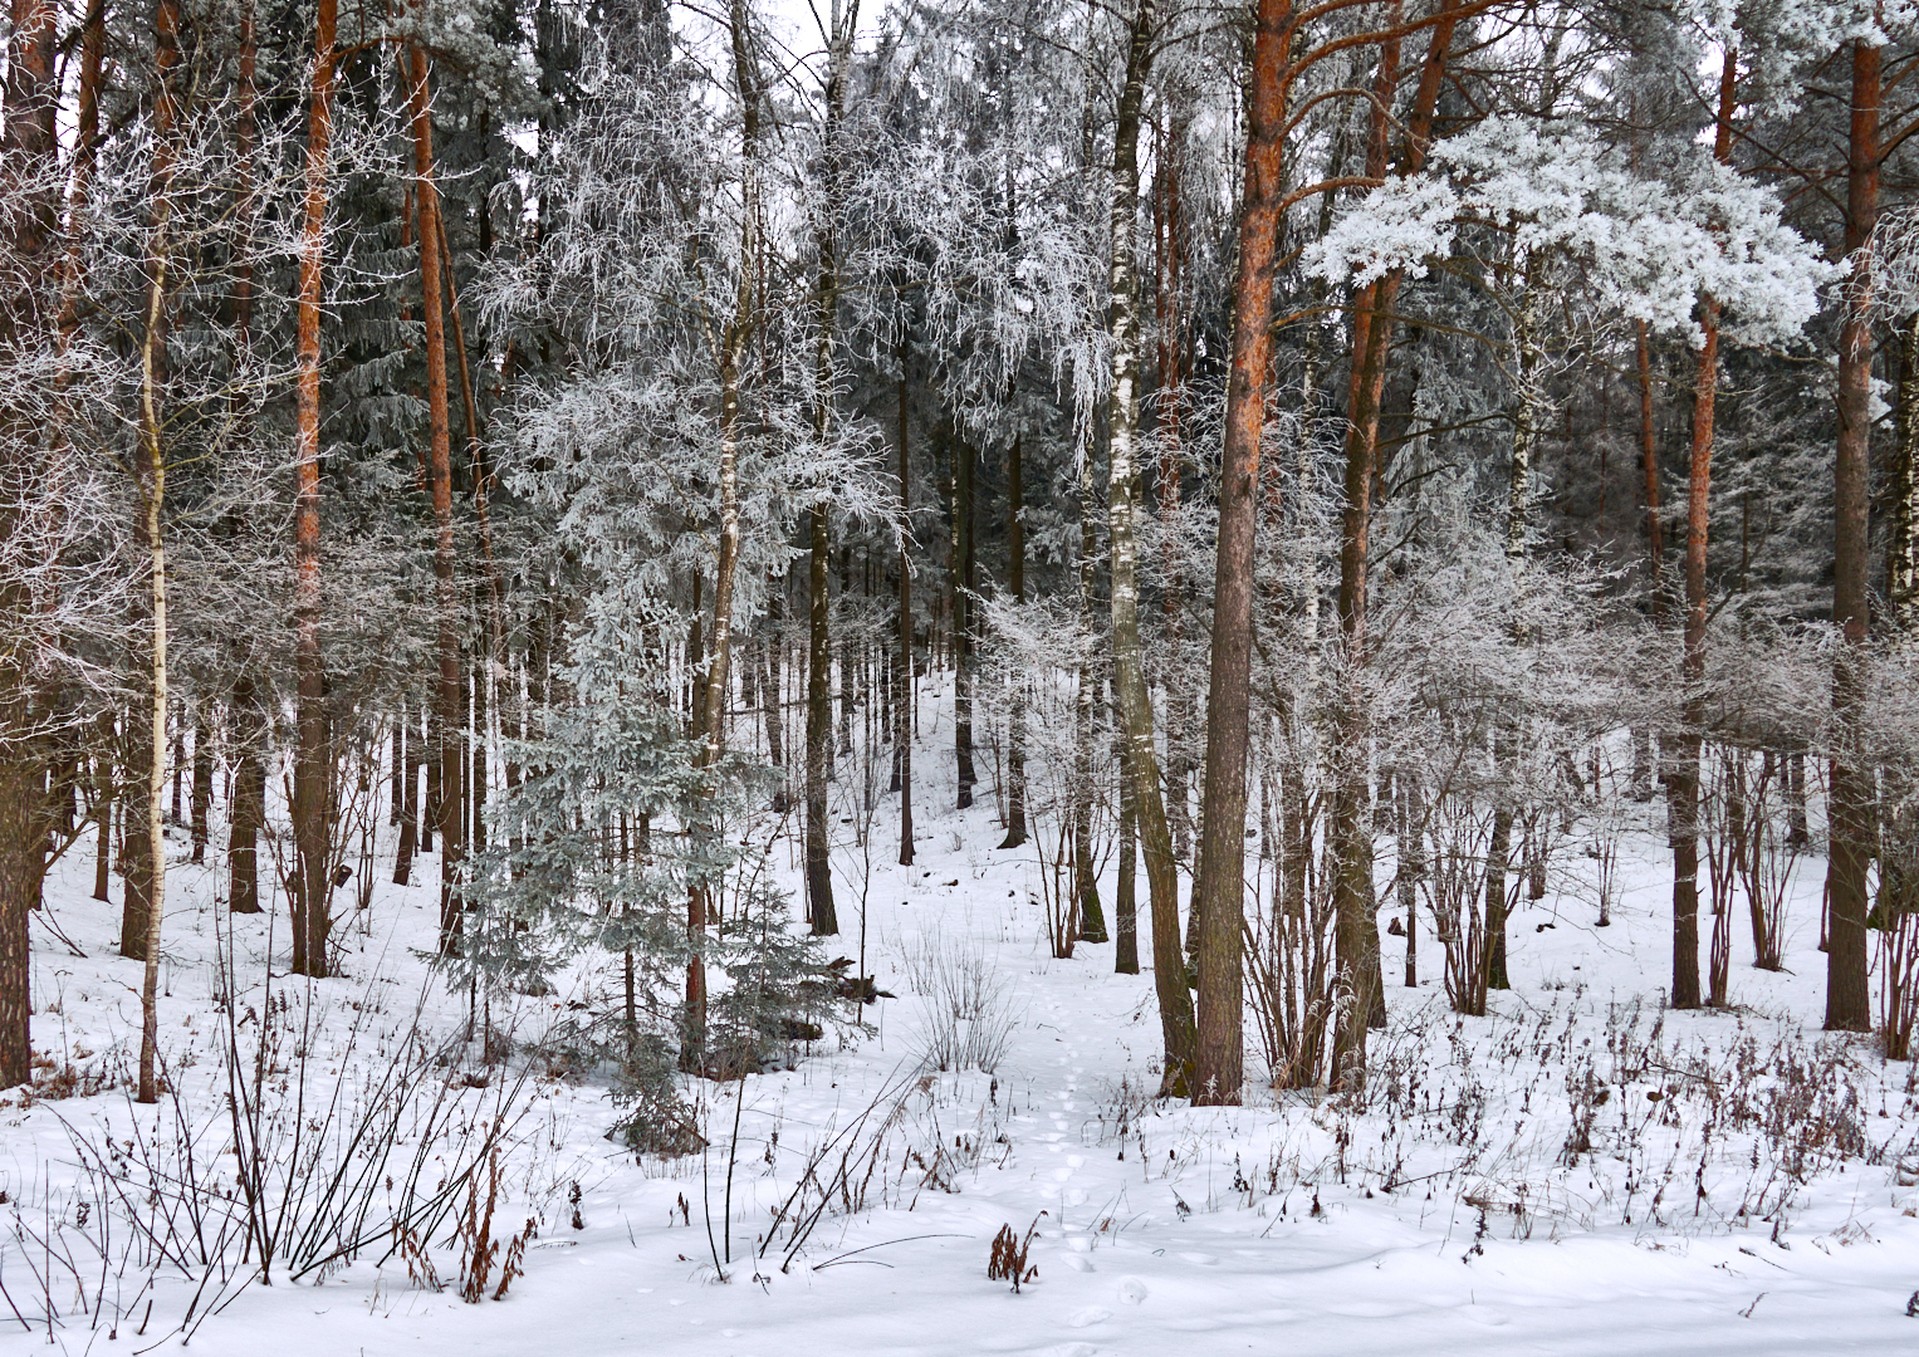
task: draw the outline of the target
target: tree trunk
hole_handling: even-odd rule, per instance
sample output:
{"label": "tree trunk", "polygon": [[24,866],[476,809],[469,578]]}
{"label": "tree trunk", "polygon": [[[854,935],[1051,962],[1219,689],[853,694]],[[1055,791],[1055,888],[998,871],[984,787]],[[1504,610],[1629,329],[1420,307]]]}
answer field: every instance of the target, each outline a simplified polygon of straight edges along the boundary
{"label": "tree trunk", "polygon": [[[830,538],[827,504],[816,503],[810,514],[809,625],[804,786],[805,816],[804,833],[806,898],[811,931],[817,936],[838,932],[830,860],[828,780],[831,764],[831,673],[829,571]],[[815,300],[816,316],[814,434],[823,445],[829,435],[833,418],[834,343],[839,295],[836,223],[840,193],[839,135],[843,114],[846,63],[850,54],[848,40],[835,31],[823,90],[825,110],[823,173],[827,183],[825,215],[815,232],[819,261]]]}
{"label": "tree trunk", "polygon": [[[163,530],[165,456],[159,412],[166,277],[165,259],[150,260],[151,278],[143,361],[141,431],[144,458],[143,515],[148,562],[150,640],[148,688],[150,735],[144,847],[147,851],[145,932],[140,951],[144,963],[141,993],[142,1025],[136,1101],[148,1104],[157,1102],[157,1010],[160,934],[165,905],[166,847],[160,804],[166,770],[157,753],[164,747],[168,688],[166,551]],[[160,13],[172,12],[173,33],[177,34],[178,13],[171,0],[160,0]],[[156,128],[156,138],[171,134]]]}
{"label": "tree trunk", "polygon": [[[1367,1029],[1384,1021],[1373,875],[1373,841],[1368,817],[1370,722],[1359,678],[1367,664],[1372,496],[1379,469],[1379,434],[1396,301],[1403,277],[1395,271],[1359,291],[1354,303],[1353,352],[1349,378],[1338,605],[1344,661],[1336,704],[1332,800],[1328,834],[1333,853],[1332,880],[1338,987],[1346,998],[1334,1031],[1334,1078],[1341,1084],[1355,1083],[1364,1068]],[[1398,82],[1400,38],[1390,35],[1381,44],[1374,84],[1365,166],[1366,178],[1382,181],[1387,173],[1391,107]],[[1407,170],[1417,169],[1430,128],[1453,24],[1449,19],[1435,27],[1407,130]],[[1397,29],[1401,15],[1395,3],[1387,26]]]}
{"label": "tree trunk", "polygon": [[[1008,718],[1007,751],[1007,828],[1000,849],[1015,849],[1027,843],[1027,784],[1025,750],[1026,698],[1026,676],[1017,674],[1012,678]],[[1007,500],[1008,588],[1017,604],[1026,602],[1023,473],[1023,439],[1016,433],[1007,453]]]}
{"label": "tree trunk", "polygon": [[[29,915],[39,902],[45,865],[42,836],[41,754],[35,734],[39,718],[25,646],[0,645],[0,1088],[22,1083],[30,1077],[30,991]],[[56,151],[54,116],[59,92],[53,65],[59,10],[52,0],[13,0],[1,100],[6,122],[0,134],[0,156],[30,179],[50,167]],[[13,203],[5,215],[6,249],[19,273],[0,282],[0,342],[30,351],[42,326],[41,304],[31,275],[53,223],[54,202],[38,194],[30,201]],[[30,485],[37,474],[35,413],[31,407],[0,403],[0,481]],[[37,629],[36,602],[25,580],[13,571],[0,572],[0,637],[24,637]],[[0,495],[0,556],[12,560],[17,541],[36,529],[12,494]]]}
{"label": "tree trunk", "polygon": [[1643,319],[1635,322],[1640,441],[1646,523],[1649,577],[1655,616],[1660,612],[1663,583],[1663,533],[1660,504],[1661,487],[1654,412],[1654,392],[1651,367],[1649,326]]}
{"label": "tree trunk", "polygon": [[291,887],[296,911],[292,964],[296,974],[325,974],[324,944],[316,957],[312,943],[316,931],[324,943],[324,916],[331,885],[328,864],[332,796],[325,681],[320,634],[322,605],[319,504],[321,325],[324,302],[323,270],[337,52],[336,41],[338,0],[318,0],[314,60],[311,77],[302,225],[299,243],[296,352],[295,509],[296,742],[291,813],[297,858]]}
{"label": "tree trunk", "polygon": [[266,779],[265,752],[267,725],[251,677],[244,675],[235,683],[232,706],[232,737],[236,750],[233,789],[229,804],[228,887],[229,910],[234,913],[252,914],[261,912],[258,884],[257,836],[264,823]]}
{"label": "tree trunk", "polygon": [[206,718],[204,701],[196,701],[193,746],[191,762],[192,780],[189,800],[192,861],[195,865],[203,865],[210,836],[209,825],[214,775],[211,727]]}
{"label": "tree trunk", "polygon": [[1907,315],[1897,328],[1900,355],[1897,408],[1896,440],[1886,501],[1888,514],[1886,580],[1888,619],[1896,633],[1905,636],[1919,635],[1919,310]]}
{"label": "tree trunk", "polygon": [[[474,667],[473,684],[472,762],[470,819],[471,843],[476,851],[485,848],[485,810],[489,790],[488,753],[494,732],[501,727],[503,714],[496,685],[507,669],[503,584],[494,547],[490,510],[492,477],[481,432],[476,395],[472,381],[456,276],[444,217],[436,195],[435,224],[447,293],[446,297],[469,452],[482,572],[486,587],[484,601],[485,661]],[[504,771],[509,788],[516,784],[516,774],[510,764]],[[484,242],[486,215],[481,216]]]}
{"label": "tree trunk", "polygon": [[1272,313],[1284,177],[1284,121],[1292,75],[1288,58],[1296,22],[1291,0],[1258,0],[1247,108],[1248,130],[1239,226],[1239,254],[1233,294],[1233,328],[1220,482],[1201,839],[1193,905],[1199,916],[1198,1029],[1193,1096],[1208,1102],[1238,1103],[1243,1077],[1243,882],[1255,539],[1260,447],[1273,352]]}
{"label": "tree trunk", "polygon": [[970,439],[955,430],[948,440],[953,452],[954,569],[951,582],[955,701],[955,743],[957,778],[957,808],[964,810],[972,805],[976,776],[974,764],[973,719],[974,658],[973,595],[977,587],[974,518],[976,452]]}
{"label": "tree trunk", "polygon": [[[1180,203],[1180,151],[1186,128],[1177,122],[1156,146],[1154,195],[1155,269],[1154,307],[1157,336],[1157,400],[1159,453],[1155,470],[1157,511],[1164,537],[1161,609],[1164,640],[1170,662],[1164,681],[1167,751],[1164,773],[1164,802],[1176,859],[1186,859],[1191,852],[1194,827],[1190,803],[1192,772],[1189,741],[1178,734],[1191,727],[1192,698],[1178,653],[1182,632],[1182,579],[1175,525],[1180,512],[1185,397],[1183,368],[1188,335],[1181,313],[1186,241]],[[1188,933],[1189,950],[1197,945],[1196,934]]]}
{"label": "tree trunk", "polygon": [[[102,756],[96,759],[96,786],[94,812],[97,833],[96,840],[95,874],[92,898],[103,903],[110,903],[110,891],[113,809],[115,799],[111,782],[110,760]],[[29,800],[22,805],[31,805]]]}
{"label": "tree trunk", "polygon": [[[1102,683],[1101,666],[1091,657],[1081,663],[1076,678],[1073,761],[1070,804],[1075,914],[1070,937],[1106,937],[1093,850],[1095,762],[1094,727]],[[1078,477],[1079,543],[1077,586],[1080,615],[1090,632],[1094,625],[1096,582],[1096,546],[1095,519],[1097,508],[1090,450],[1081,458]]]}
{"label": "tree trunk", "polygon": [[[439,765],[440,911],[439,951],[448,958],[459,954],[464,909],[458,886],[466,841],[465,683],[460,646],[461,616],[457,593],[452,491],[450,410],[445,328],[442,241],[431,113],[430,67],[426,48],[415,42],[408,47],[410,120],[422,296],[429,424],[428,473],[435,529],[436,645],[438,663],[432,755]],[[323,943],[324,932],[309,934]]]}
{"label": "tree trunk", "polygon": [[1834,662],[1833,697],[1836,742],[1830,776],[1831,831],[1827,886],[1830,914],[1825,1027],[1830,1030],[1867,1031],[1871,1025],[1866,926],[1866,882],[1874,848],[1873,775],[1861,752],[1867,677],[1870,428],[1872,415],[1872,312],[1870,244],[1878,213],[1882,48],[1856,39],[1853,50],[1845,247],[1850,264],[1839,343],[1833,615],[1844,639]]}
{"label": "tree trunk", "polygon": [[[695,725],[699,769],[709,780],[718,776],[717,768],[724,751],[724,706],[728,688],[736,573],[742,534],[738,466],[741,419],[741,370],[754,320],[753,311],[758,264],[759,188],[756,155],[760,115],[759,86],[750,44],[744,0],[733,0],[728,15],[736,92],[742,110],[742,207],[739,273],[732,311],[720,336],[719,369],[721,400],[718,478],[719,514],[713,621],[709,660],[700,686]],[[711,911],[711,883],[699,879],[688,892],[688,953],[680,1064],[683,1071],[707,1070],[707,982],[704,964],[704,939]],[[710,803],[718,792],[711,780],[703,790]],[[697,827],[703,833],[714,833],[711,823]]]}
{"label": "tree trunk", "polygon": [[186,746],[185,723],[183,719],[172,722],[171,752],[168,762],[170,777],[170,797],[166,823],[176,828],[185,823],[184,773],[187,760]]}
{"label": "tree trunk", "polygon": [[[1144,93],[1158,22],[1157,0],[1136,0],[1118,109],[1109,206],[1110,264],[1108,310],[1112,379],[1109,412],[1108,515],[1113,671],[1121,729],[1122,815],[1132,822],[1122,827],[1122,870],[1131,876],[1132,830],[1137,832],[1145,860],[1157,996],[1161,1012],[1164,1074],[1161,1091],[1177,1096],[1192,1095],[1196,1032],[1179,932],[1178,884],[1171,829],[1165,807],[1140,635],[1137,543],[1140,334],[1136,238],[1139,203],[1138,144]],[[1116,959],[1116,969],[1138,969],[1136,905],[1125,897],[1121,902],[1122,949],[1133,955]]]}
{"label": "tree trunk", "polygon": [[[1505,553],[1512,573],[1513,613],[1508,622],[1508,637],[1517,646],[1528,642],[1527,630],[1518,617],[1519,595],[1530,547],[1534,465],[1544,399],[1542,366],[1546,358],[1539,338],[1541,297],[1534,259],[1519,259],[1514,273],[1522,290],[1514,318],[1515,407],[1509,476]],[[1508,872],[1512,861],[1513,833],[1518,816],[1516,781],[1520,739],[1517,712],[1505,712],[1498,718],[1493,735],[1493,760],[1495,768],[1494,817],[1485,875],[1483,902],[1486,931],[1484,959],[1487,989],[1510,989],[1507,959]]]}
{"label": "tree trunk", "polygon": [[398,833],[393,883],[400,886],[410,885],[413,860],[418,846],[420,761],[419,742],[406,701],[403,696],[396,722],[395,748],[396,810]]}
{"label": "tree trunk", "polygon": [[789,809],[789,771],[787,767],[783,703],[783,677],[781,627],[785,578],[768,575],[766,585],[768,598],[767,619],[769,635],[760,648],[761,659],[759,676],[760,702],[769,763],[779,771],[779,783],[773,798],[773,808],[782,813]]}
{"label": "tree trunk", "polygon": [[438,822],[440,801],[439,782],[440,764],[432,755],[434,744],[434,733],[437,727],[434,712],[435,700],[429,700],[424,706],[421,728],[415,731],[424,749],[418,761],[423,769],[424,797],[418,822],[419,851],[431,854],[435,849],[435,826]]}
{"label": "tree trunk", "polygon": [[1426,863],[1423,840],[1424,834],[1425,808],[1418,778],[1403,768],[1394,780],[1396,823],[1397,882],[1399,902],[1404,914],[1405,946],[1403,981],[1406,988],[1416,988],[1418,984],[1417,948],[1417,913],[1418,883],[1425,879]]}
{"label": "tree trunk", "polygon": [[[1656,620],[1664,616],[1665,604],[1663,573],[1664,542],[1661,515],[1661,481],[1657,445],[1649,327],[1643,319],[1635,322],[1639,427],[1648,565],[1648,583],[1652,615]],[[1633,749],[1632,795],[1636,800],[1649,801],[1653,792],[1651,733],[1641,728],[1632,731]]]}
{"label": "tree trunk", "polygon": [[147,300],[141,358],[139,426],[142,460],[140,494],[147,557],[149,641],[147,736],[146,836],[148,896],[142,956],[144,964],[141,994],[142,1032],[138,1063],[136,1101],[147,1105],[158,1101],[158,989],[160,936],[165,905],[166,845],[160,806],[166,772],[159,753],[166,745],[169,685],[167,556],[163,529],[167,464],[163,407],[166,366],[166,329],[172,243],[170,212],[175,129],[178,115],[172,79],[179,62],[180,11],[177,0],[157,0],[154,15],[154,60],[156,87],[153,115],[153,155],[151,179],[151,240],[147,262]]}
{"label": "tree trunk", "polygon": [[465,785],[469,790],[467,821],[467,841],[473,854],[486,849],[485,810],[489,787],[488,756],[490,721],[488,676],[492,668],[490,661],[473,662],[469,651],[467,688],[470,693],[470,718],[467,728],[470,732],[468,777]]}
{"label": "tree trunk", "polygon": [[[1684,689],[1682,727],[1674,743],[1668,779],[1670,836],[1674,863],[1673,896],[1673,966],[1671,1003],[1682,1010],[1697,1007],[1701,1000],[1699,953],[1699,825],[1704,729],[1707,716],[1705,677],[1705,637],[1708,614],[1706,570],[1709,526],[1711,457],[1714,437],[1719,335],[1719,306],[1711,296],[1703,296],[1698,304],[1704,341],[1698,354],[1689,458],[1681,681]],[[1737,53],[1729,48],[1723,55],[1715,136],[1715,156],[1722,164],[1730,161],[1731,121],[1736,105]]]}
{"label": "tree trunk", "polygon": [[[843,635],[840,645],[838,673],[839,687],[838,719],[836,748],[839,756],[850,759],[853,752],[852,732],[855,713],[859,702],[858,687],[861,674],[861,644],[856,634]],[[840,554],[840,592],[843,600],[850,599],[853,589],[850,547],[842,547]]]}
{"label": "tree trunk", "polygon": [[[1906,949],[1919,917],[1919,811],[1915,810],[1915,777],[1912,769],[1897,766],[1884,769],[1880,823],[1880,872],[1876,907],[1886,934],[1888,964],[1882,986],[1883,1043],[1887,1059],[1910,1057],[1908,976],[1890,953]],[[1888,495],[1887,622],[1899,644],[1910,646],[1919,629],[1919,485],[1914,471],[1919,470],[1919,313],[1913,313],[1896,328],[1900,355],[1895,446]],[[1756,896],[1751,910],[1758,964],[1777,966],[1778,943],[1772,939]]]}
{"label": "tree trunk", "polygon": [[[908,536],[902,533],[898,555],[897,682],[900,688],[895,704],[897,728],[895,733],[900,801],[900,845],[898,859],[900,865],[914,864],[912,809],[912,749],[917,692],[912,653],[911,567],[908,551]],[[909,512],[910,485],[909,417],[906,345],[903,340],[900,352],[901,370],[897,390],[898,440],[898,488],[902,521]]]}
{"label": "tree trunk", "polygon": [[[151,725],[144,709],[151,701],[145,674],[139,682],[139,706],[128,715],[124,739],[125,771],[119,864],[124,879],[119,953],[123,958],[144,961],[155,887],[150,870],[153,859],[149,838],[151,822],[149,793],[154,781],[154,770],[162,766],[153,746]],[[151,618],[142,617],[143,628],[151,632]],[[144,539],[146,529],[143,521],[140,530]]]}
{"label": "tree trunk", "polygon": [[805,880],[809,923],[815,933],[837,932],[830,859],[828,773],[832,757],[828,575],[829,542],[827,508],[821,503],[810,512],[809,633],[805,735]]}
{"label": "tree trunk", "polygon": [[401,696],[391,739],[389,825],[396,829],[400,826],[404,812],[407,760],[405,701]]}
{"label": "tree trunk", "polygon": [[[1120,751],[1121,768],[1118,878],[1114,910],[1115,974],[1138,974],[1140,970],[1138,939],[1137,880],[1138,837],[1138,819],[1134,799],[1133,773],[1126,766],[1126,745],[1122,739]],[[1177,921],[1175,900],[1175,926]]]}

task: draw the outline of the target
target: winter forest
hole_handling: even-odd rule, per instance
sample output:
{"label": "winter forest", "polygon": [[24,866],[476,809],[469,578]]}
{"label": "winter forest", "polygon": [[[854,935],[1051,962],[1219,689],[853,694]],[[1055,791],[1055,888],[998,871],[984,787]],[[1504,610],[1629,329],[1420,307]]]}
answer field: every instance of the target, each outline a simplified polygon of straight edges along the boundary
{"label": "winter forest", "polygon": [[1919,12],[1909,0],[101,0],[9,0],[0,86],[0,1347],[83,1352],[882,1354],[1885,1353],[1919,1339],[1919,151]]}

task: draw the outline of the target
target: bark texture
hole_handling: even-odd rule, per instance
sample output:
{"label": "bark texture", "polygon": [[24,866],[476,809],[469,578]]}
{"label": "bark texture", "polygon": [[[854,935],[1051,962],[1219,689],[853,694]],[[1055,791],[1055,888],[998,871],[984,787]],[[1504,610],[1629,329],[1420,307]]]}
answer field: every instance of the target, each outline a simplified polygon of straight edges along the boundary
{"label": "bark texture", "polygon": [[1291,0],[1258,0],[1247,108],[1248,130],[1241,199],[1239,253],[1233,295],[1233,326],[1218,507],[1218,532],[1202,807],[1203,827],[1192,903],[1198,917],[1198,1026],[1192,1092],[1196,1102],[1238,1103],[1243,1081],[1243,883],[1254,567],[1261,434],[1272,363],[1272,312],[1284,187],[1284,123],[1292,72],[1288,63],[1296,21]]}
{"label": "bark texture", "polygon": [[320,508],[321,324],[324,293],[322,276],[330,186],[330,150],[336,70],[338,0],[319,0],[316,16],[314,63],[311,78],[296,312],[295,507],[295,596],[296,740],[291,811],[296,859],[291,887],[297,911],[293,943],[295,972],[325,974],[324,943],[315,956],[314,935],[328,898],[332,792],[324,668],[320,632],[322,605]]}
{"label": "bark texture", "polygon": [[1850,263],[1839,342],[1837,454],[1835,460],[1835,519],[1833,615],[1843,640],[1834,662],[1833,699],[1837,747],[1832,758],[1830,780],[1831,829],[1827,887],[1830,904],[1825,1025],[1829,1030],[1867,1031],[1871,1025],[1866,919],[1868,871],[1874,850],[1873,777],[1859,749],[1865,697],[1864,650],[1868,635],[1869,487],[1873,341],[1870,242],[1877,221],[1881,151],[1882,48],[1861,40],[1853,44],[1845,246]]}

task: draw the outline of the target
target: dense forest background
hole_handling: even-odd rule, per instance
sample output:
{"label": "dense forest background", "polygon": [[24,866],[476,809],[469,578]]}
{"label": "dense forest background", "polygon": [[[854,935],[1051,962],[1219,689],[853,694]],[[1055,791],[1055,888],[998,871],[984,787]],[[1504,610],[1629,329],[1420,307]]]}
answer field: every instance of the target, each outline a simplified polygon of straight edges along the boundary
{"label": "dense forest background", "polygon": [[[1734,943],[1775,969],[1791,864],[1824,853],[1825,1024],[1909,1057],[1919,989],[1919,221],[1912,198],[1919,44],[1904,0],[1545,4],[1532,0],[976,0],[764,14],[752,5],[196,0],[12,0],[0,108],[0,1085],[29,1079],[32,951],[61,945],[40,901],[51,863],[90,850],[123,956],[145,963],[139,1097],[154,1099],[169,861],[219,864],[230,912],[285,911],[284,966],[323,977],[378,876],[438,884],[438,953],[477,1009],[583,963],[616,974],[595,1040],[637,1102],[636,1135],[671,1142],[676,1076],[732,1077],[815,1030],[807,996],[870,983],[848,915],[849,860],[915,856],[914,817],[992,797],[1005,847],[1037,852],[1052,952],[1111,937],[1119,971],[1154,970],[1166,1095],[1239,1102],[1249,1034],[1276,1085],[1357,1087],[1385,1010],[1381,918],[1463,1014],[1482,1014],[1526,938],[1507,918],[1587,826],[1658,806],[1671,855],[1672,1007],[1724,1006]],[[1618,832],[1584,837],[1598,921],[1613,903]],[[954,775],[914,768],[911,732],[934,709]],[[789,835],[805,863],[798,902],[764,868]]]}

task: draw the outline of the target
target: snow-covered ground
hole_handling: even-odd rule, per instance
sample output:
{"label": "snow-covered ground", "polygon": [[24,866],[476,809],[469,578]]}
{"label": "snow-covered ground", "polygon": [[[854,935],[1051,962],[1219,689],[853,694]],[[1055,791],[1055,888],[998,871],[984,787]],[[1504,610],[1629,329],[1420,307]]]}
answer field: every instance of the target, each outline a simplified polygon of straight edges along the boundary
{"label": "snow-covered ground", "polygon": [[[347,924],[342,977],[313,986],[277,978],[275,1004],[259,997],[273,919],[215,911],[215,871],[178,865],[166,926],[162,1042],[183,1104],[136,1109],[121,1088],[0,1104],[0,1183],[10,1204],[0,1245],[0,1343],[93,1353],[190,1343],[205,1354],[834,1354],[1593,1353],[1888,1353],[1918,1346],[1919,1230],[1912,1068],[1882,1065],[1872,1045],[1819,1034],[1824,962],[1815,946],[1822,861],[1799,865],[1784,974],[1753,970],[1735,929],[1731,1011],[1678,1015],[1660,1009],[1668,956],[1666,857],[1649,832],[1627,838],[1613,927],[1595,930],[1578,847],[1565,847],[1551,893],[1512,920],[1513,985],[1480,1020],[1449,1013],[1430,930],[1421,937],[1425,984],[1400,988],[1400,940],[1386,938],[1391,1027],[1374,1038],[1375,1077],[1364,1102],[1262,1090],[1242,1109],[1156,1104],[1158,1029],[1150,976],[1113,975],[1110,944],[1050,957],[1032,847],[1001,852],[990,794],[966,814],[942,811],[952,785],[924,749],[917,865],[897,868],[890,826],[873,852],[865,922],[867,967],[896,996],[866,1008],[867,1034],[821,1042],[794,1069],[694,1089],[710,1148],[675,1160],[638,1159],[604,1137],[613,1116],[602,1085],[535,1063],[500,1165],[495,1235],[541,1222],[504,1300],[461,1301],[457,1245],[428,1241],[437,1292],[401,1256],[264,1287],[179,1264],[150,1267],[78,1143],[136,1182],[147,1147],[193,1142],[202,1171],[232,1181],[219,939],[231,936],[244,1059],[264,1024],[281,1033],[260,1068],[276,1089],[307,1079],[309,1108],[352,1104],[394,1068],[424,987],[437,893],[435,859]],[[116,958],[117,911],[89,899],[93,862],[82,848],[57,867],[44,924],[35,925],[35,1044],[59,1069],[97,1072],[127,1066],[138,1032],[138,965]],[[925,1067],[940,1000],[922,991],[940,969],[970,971],[1010,1016],[993,1073]],[[485,1124],[510,1082],[471,1051],[424,1078],[461,1110],[448,1125]],[[986,1275],[990,1242],[1003,1226],[1031,1239],[1032,1278],[1019,1291]],[[570,990],[491,1014],[524,1038],[576,1011]],[[842,852],[841,951],[859,947],[861,854]],[[443,1036],[464,1022],[466,994],[428,991],[421,1023]],[[458,1157],[445,1141],[429,1146],[424,1185]],[[796,1250],[792,1220],[817,1217]],[[284,963],[283,916],[271,952]]]}

